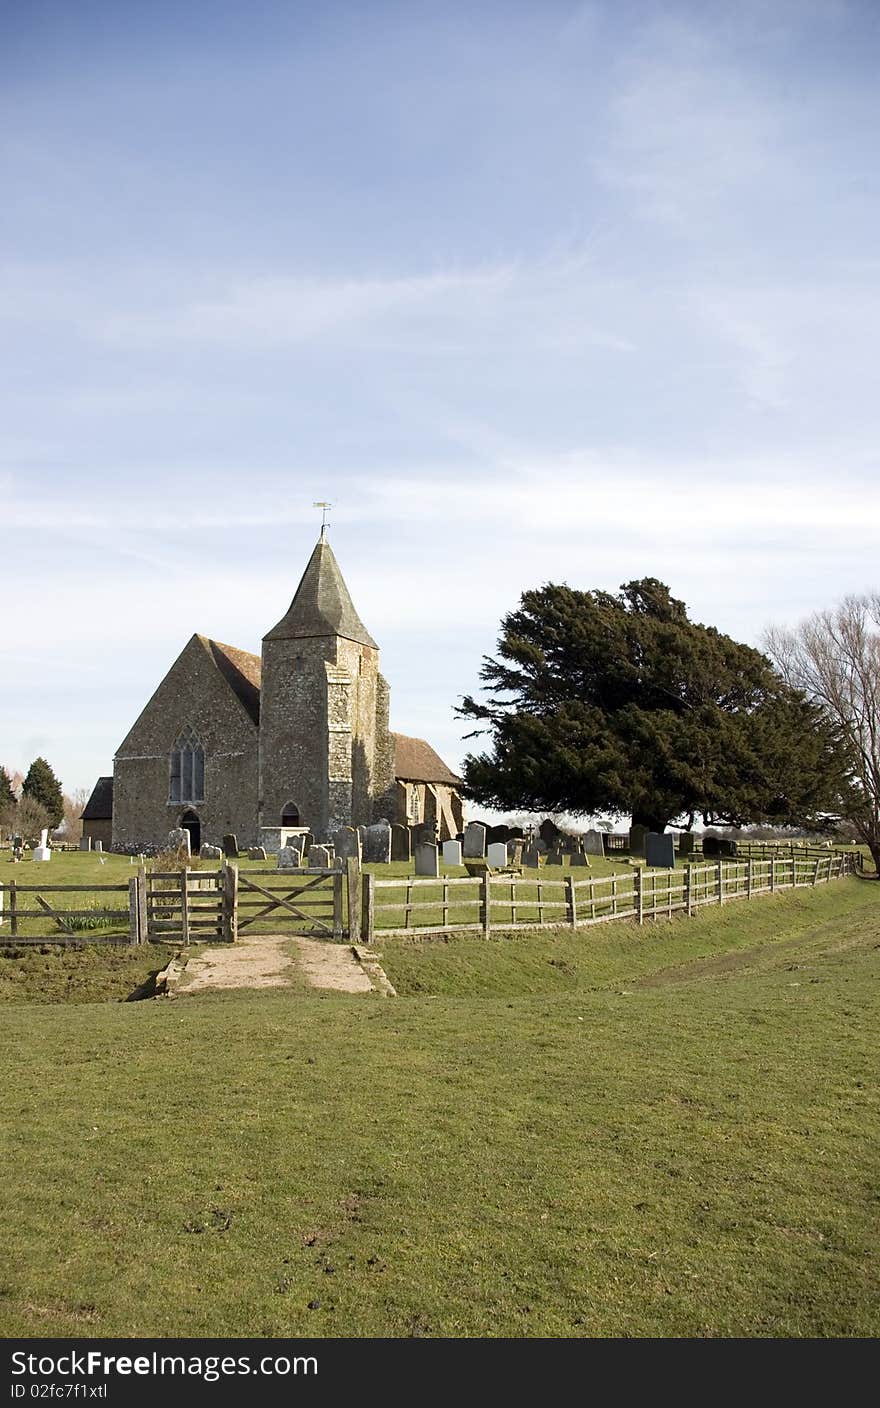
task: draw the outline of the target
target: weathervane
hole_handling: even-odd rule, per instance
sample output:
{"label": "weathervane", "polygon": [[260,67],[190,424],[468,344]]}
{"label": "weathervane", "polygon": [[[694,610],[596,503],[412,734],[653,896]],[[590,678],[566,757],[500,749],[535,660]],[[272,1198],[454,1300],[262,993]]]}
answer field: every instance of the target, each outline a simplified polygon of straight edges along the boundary
{"label": "weathervane", "polygon": [[327,518],[327,513],[332,507],[331,503],[324,501],[318,501],[313,503],[313,507],[322,509],[321,539],[325,539]]}

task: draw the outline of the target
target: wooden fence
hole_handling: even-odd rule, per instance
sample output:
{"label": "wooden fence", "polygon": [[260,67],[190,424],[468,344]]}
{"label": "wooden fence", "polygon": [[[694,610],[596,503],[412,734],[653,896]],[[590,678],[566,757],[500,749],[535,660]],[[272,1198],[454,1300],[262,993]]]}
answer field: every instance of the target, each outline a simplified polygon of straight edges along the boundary
{"label": "wooden fence", "polygon": [[381,878],[368,873],[363,876],[361,939],[371,944],[377,936],[423,936],[478,932],[488,939],[490,932],[561,927],[580,928],[621,919],[633,919],[638,922],[682,912],[691,915],[706,904],[721,904],[788,889],[813,886],[854,873],[855,865],[853,854],[824,852],[814,858],[722,860],[670,870],[634,868],[632,872],[577,880],[572,872],[561,879],[486,874],[467,878]]}
{"label": "wooden fence", "polygon": [[[130,881],[113,884],[63,885],[27,885],[12,881],[0,884],[0,947],[52,944],[126,944],[138,941],[138,877],[131,877]],[[81,896],[79,901],[66,906],[57,898],[61,895]],[[101,896],[98,904],[86,902],[95,892]],[[125,896],[122,903],[113,904],[110,895]]]}

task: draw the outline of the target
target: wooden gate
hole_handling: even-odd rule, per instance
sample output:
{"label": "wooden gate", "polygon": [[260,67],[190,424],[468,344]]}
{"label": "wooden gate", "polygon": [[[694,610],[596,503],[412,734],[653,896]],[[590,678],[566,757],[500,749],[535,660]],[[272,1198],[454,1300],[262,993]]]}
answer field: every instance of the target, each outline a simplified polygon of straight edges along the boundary
{"label": "wooden gate", "polygon": [[265,931],[287,932],[340,941],[345,935],[343,904],[344,873],[338,870],[316,870],[308,869],[285,874],[281,872],[261,873],[259,882],[252,872],[238,872],[238,933],[260,922]]}
{"label": "wooden gate", "polygon": [[228,919],[228,882],[224,871],[142,872],[139,876],[141,901],[140,920],[141,932],[151,941],[181,942],[206,941],[217,938],[226,939],[230,937]]}

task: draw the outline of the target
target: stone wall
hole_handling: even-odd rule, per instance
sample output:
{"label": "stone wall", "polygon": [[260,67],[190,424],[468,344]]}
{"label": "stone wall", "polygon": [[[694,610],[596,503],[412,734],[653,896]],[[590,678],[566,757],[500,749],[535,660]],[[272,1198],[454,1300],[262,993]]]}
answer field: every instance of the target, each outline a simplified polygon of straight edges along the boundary
{"label": "stone wall", "polygon": [[82,838],[91,839],[93,846],[96,841],[100,841],[105,850],[110,850],[112,843],[112,820],[108,819],[84,820],[82,824]]}
{"label": "stone wall", "polygon": [[[183,812],[192,809],[200,818],[203,843],[221,844],[224,833],[235,833],[243,847],[257,842],[257,818],[258,732],[255,724],[219,672],[213,658],[198,637],[193,636],[118,749],[114,763],[114,794],[112,838],[113,849],[135,852],[155,850],[165,845],[169,830],[179,825]],[[205,751],[205,799],[199,803],[170,802],[170,755],[178,735],[188,727],[193,728]]]}

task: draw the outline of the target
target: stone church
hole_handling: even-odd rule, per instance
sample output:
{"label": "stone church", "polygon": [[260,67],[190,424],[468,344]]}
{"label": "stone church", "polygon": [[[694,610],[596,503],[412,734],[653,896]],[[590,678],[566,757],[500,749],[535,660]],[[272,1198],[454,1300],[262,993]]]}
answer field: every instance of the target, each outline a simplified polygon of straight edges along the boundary
{"label": "stone church", "polygon": [[329,839],[340,826],[368,825],[381,819],[411,825],[435,821],[441,841],[461,832],[463,823],[457,777],[426,742],[389,730],[389,686],[379,671],[379,650],[356,611],[323,529],[287,613],[263,638],[261,657],[195,633],[166,675],[115,754],[113,778],[100,778],[84,813],[84,836],[111,836],[113,850],[135,852],[162,848],[172,828],[188,829],[193,852],[203,843],[220,844],[224,835],[234,832],[240,846],[264,845],[275,850],[283,828],[308,828],[316,839]]}

